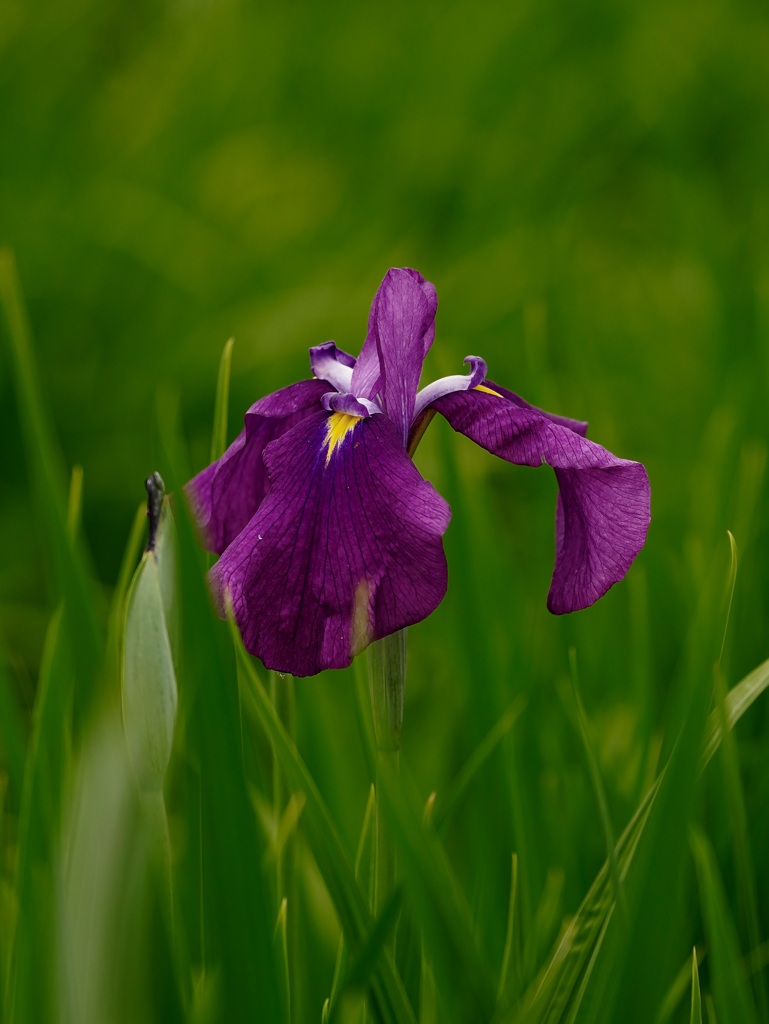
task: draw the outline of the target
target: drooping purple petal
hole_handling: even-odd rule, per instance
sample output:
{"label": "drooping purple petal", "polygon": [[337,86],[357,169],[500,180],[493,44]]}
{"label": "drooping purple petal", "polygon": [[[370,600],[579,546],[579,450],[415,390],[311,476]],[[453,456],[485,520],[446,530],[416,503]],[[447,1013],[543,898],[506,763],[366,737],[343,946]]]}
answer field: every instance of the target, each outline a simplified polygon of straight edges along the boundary
{"label": "drooping purple petal", "polygon": [[542,412],[492,382],[484,381],[482,388],[450,394],[437,400],[433,405],[454,428],[494,454],[516,464],[534,466],[546,463],[555,470],[560,489],[556,527],[556,560],[548,601],[549,610],[557,614],[578,610],[592,604],[625,575],[645,541],[650,519],[650,492],[647,472],[641,464],[620,459],[583,436],[587,425]]}
{"label": "drooping purple petal", "polygon": [[297,383],[260,399],[245,414],[245,427],[221,457],[186,484],[208,548],[220,555],[250,520],[263,500],[269,483],[262,456],[266,445],[313,412],[319,410],[322,396],[328,389],[328,384],[321,380],[310,380]]}
{"label": "drooping purple petal", "polygon": [[310,348],[310,363],[314,376],[329,383],[339,392],[349,392],[351,388],[352,374],[356,359],[337,347],[334,342],[330,341],[321,345]]}
{"label": "drooping purple petal", "polygon": [[406,270],[392,269],[386,275],[374,300],[374,319],[382,378],[381,401],[385,413],[394,422],[400,433],[405,448],[413,417],[417,392],[426,349],[426,338],[434,325],[434,309],[419,277]]}
{"label": "drooping purple petal", "polygon": [[299,424],[271,444],[264,453],[272,487],[253,518],[223,554],[211,574],[220,596],[228,592],[245,645],[270,668],[303,676],[328,668],[348,666],[354,654],[374,640],[427,617],[440,602],[446,590],[447,572],[441,539],[451,515],[447,504],[421,476],[403,450],[398,433],[386,417],[380,415],[349,422],[322,413]]}

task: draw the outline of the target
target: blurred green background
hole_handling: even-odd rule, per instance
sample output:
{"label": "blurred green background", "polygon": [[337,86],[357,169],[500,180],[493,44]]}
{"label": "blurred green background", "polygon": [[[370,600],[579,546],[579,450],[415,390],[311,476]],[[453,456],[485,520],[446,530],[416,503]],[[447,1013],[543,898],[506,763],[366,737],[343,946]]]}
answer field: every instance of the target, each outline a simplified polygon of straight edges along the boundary
{"label": "blurred green background", "polygon": [[[455,503],[454,532],[460,515],[477,524],[486,558],[484,618],[493,623],[513,664],[519,664],[521,622],[539,675],[564,666],[564,645],[585,639],[595,693],[636,675],[657,710],[677,661],[706,567],[732,528],[743,553],[733,624],[735,673],[743,674],[765,655],[767,611],[766,455],[769,288],[769,15],[760,3],[721,0],[633,3],[604,0],[468,4],[249,3],[244,0],[6,1],[0,7],[0,240],[16,250],[50,409],[68,462],[85,470],[85,527],[99,579],[111,586],[146,473],[158,467],[156,402],[179,400],[195,470],[207,461],[217,362],[226,337],[236,337],[230,420],[232,437],[254,399],[308,373],[307,347],[330,338],[357,353],[374,289],[389,265],[415,265],[439,288],[438,338],[425,374],[456,372],[468,352],[485,356],[492,377],[550,410],[590,420],[593,439],[648,466],[653,488],[653,524],[647,548],[627,585],[572,622],[552,622],[543,605],[552,564],[554,484],[550,475],[511,468],[434,426],[417,457],[421,468]],[[16,664],[33,674],[49,609],[5,353],[0,349],[0,596],[4,642]],[[652,662],[641,671],[616,637],[618,662],[602,640],[635,595],[645,608]],[[449,601],[422,633],[439,666],[442,635],[462,613],[467,567],[453,563]],[[461,510],[474,495],[453,493],[440,454],[448,444],[483,498],[481,519]]]}
{"label": "blurred green background", "polygon": [[[85,525],[100,580],[112,584],[145,475],[158,465],[156,398],[179,399],[196,470],[206,462],[217,360],[226,337],[236,336],[230,435],[253,399],[308,373],[307,347],[330,338],[356,353],[374,290],[389,265],[414,265],[437,284],[440,299],[438,339],[427,373],[456,372],[467,352],[483,354],[494,377],[543,407],[591,421],[591,437],[649,466],[653,490],[653,528],[637,574],[648,585],[650,633],[663,680],[675,664],[702,570],[731,527],[744,554],[734,622],[736,671],[748,670],[765,652],[767,536],[764,524],[769,293],[769,18],[763,4],[748,2],[531,2],[468,4],[247,3],[242,0],[4,2],[0,7],[0,240],[16,249],[51,411],[68,461],[85,469]],[[495,499],[485,513],[499,560],[489,572],[507,585],[509,608],[552,635],[543,605],[552,558],[552,479],[509,468],[459,442],[457,456]],[[4,640],[17,662],[34,669],[48,610],[5,353],[0,353],[0,595]],[[436,457],[442,425],[424,443],[421,468],[446,488]],[[517,626],[505,603],[495,614],[502,630]]]}
{"label": "blurred green background", "polygon": [[[218,358],[228,336],[236,338],[230,409],[231,437],[251,401],[308,373],[307,348],[330,338],[355,354],[363,340],[370,300],[388,266],[410,264],[436,283],[440,299],[437,339],[425,375],[458,372],[467,353],[485,356],[491,377],[549,410],[591,421],[591,436],[620,455],[645,462],[652,481],[653,521],[647,546],[628,578],[591,611],[557,621],[544,608],[553,557],[553,474],[509,467],[434,423],[416,461],[453,505],[454,519],[446,539],[451,576],[448,598],[432,618],[412,631],[404,751],[423,791],[443,785],[513,699],[523,693],[536,729],[523,729],[514,758],[522,780],[518,804],[486,843],[499,880],[515,847],[528,873],[529,920],[553,865],[565,871],[564,910],[573,911],[604,856],[600,830],[571,842],[593,811],[578,737],[561,702],[573,644],[614,819],[623,825],[652,776],[659,727],[673,680],[683,671],[699,598],[725,584],[730,528],[742,553],[725,660],[730,684],[766,657],[769,595],[766,462],[769,427],[769,11],[753,0],[607,0],[359,4],[261,3],[242,0],[3,0],[0,9],[0,241],[16,250],[49,408],[68,463],[85,467],[84,523],[97,577],[110,591],[147,473],[162,465],[156,405],[178,401],[195,471],[207,462]],[[28,711],[50,606],[5,347],[0,347],[0,636]],[[356,744],[350,673],[297,687],[298,742],[354,847],[368,784],[359,750],[351,765],[337,753]],[[745,761],[755,770],[747,794],[755,850],[769,848],[765,811],[769,779],[761,758],[764,708],[741,726]],[[724,818],[713,841],[722,853],[729,840]]]}

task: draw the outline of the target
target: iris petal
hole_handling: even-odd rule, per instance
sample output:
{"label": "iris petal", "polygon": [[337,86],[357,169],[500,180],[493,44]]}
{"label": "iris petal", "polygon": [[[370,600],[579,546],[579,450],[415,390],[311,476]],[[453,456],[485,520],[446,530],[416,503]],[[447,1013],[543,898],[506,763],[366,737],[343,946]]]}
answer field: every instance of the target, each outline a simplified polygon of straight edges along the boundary
{"label": "iris petal", "polygon": [[[395,393],[398,388],[399,369],[398,356],[407,352],[413,364],[418,364],[418,371],[414,379],[412,364],[405,368],[415,396],[423,361],[434,339],[438,299],[435,287],[413,268],[392,268],[385,276],[374,298],[369,316],[367,335],[353,372],[351,391],[357,396],[373,400],[382,390],[389,369],[393,394],[391,404],[397,413],[399,406]],[[417,300],[423,311],[423,323],[417,326],[416,331],[408,331],[409,310]],[[399,325],[407,330],[406,334],[396,332]],[[400,309],[399,300],[404,299],[405,305]]]}
{"label": "iris petal", "polygon": [[374,315],[382,378],[381,399],[384,412],[394,422],[400,433],[405,448],[414,413],[416,397],[429,334],[434,328],[435,309],[425,291],[424,282],[407,270],[392,269],[385,277],[375,298]]}
{"label": "iris petal", "polygon": [[452,393],[432,404],[454,428],[500,458],[521,465],[537,466],[545,462],[555,470],[560,487],[556,523],[556,561],[547,604],[552,612],[559,614],[588,607],[624,576],[645,542],[650,516],[650,494],[648,477],[642,464],[621,459],[584,437],[586,424],[545,413],[490,381],[484,381],[484,389]]}
{"label": "iris petal", "polygon": [[312,371],[315,377],[329,383],[339,392],[349,392],[351,388],[352,375],[355,364],[355,359],[330,341],[321,345],[310,348],[310,360]]}
{"label": "iris petal", "polygon": [[187,486],[202,531],[209,549],[220,554],[251,519],[265,496],[269,482],[262,458],[265,446],[301,420],[320,408],[320,401],[329,386],[322,380],[309,380],[297,383],[262,398],[249,409],[245,417],[245,427],[222,456],[190,481]]}
{"label": "iris petal", "polygon": [[328,411],[343,413],[348,415],[365,417],[373,414],[381,413],[381,409],[374,403],[364,398],[357,398],[351,394],[342,394],[335,392],[330,392],[323,396],[321,404]]}
{"label": "iris petal", "polygon": [[451,375],[438,379],[419,391],[416,397],[413,419],[415,420],[426,407],[441,397],[453,392],[467,390],[479,386],[485,377],[487,367],[485,361],[479,357],[473,356],[467,356],[463,361],[471,367],[470,373],[465,375]]}
{"label": "iris petal", "polygon": [[265,460],[272,487],[253,518],[223,554],[211,574],[220,598],[228,592],[246,646],[270,668],[303,676],[328,668],[349,666],[353,655],[374,640],[425,618],[438,606],[446,590],[447,573],[441,538],[449,522],[449,506],[421,475],[403,450],[397,431],[384,415],[365,418],[351,425],[327,462],[328,415],[322,413],[300,423],[266,448]]}
{"label": "iris petal", "polygon": [[438,302],[437,292],[435,287],[432,282],[426,281],[422,275],[417,271],[411,268],[403,268],[403,272],[408,275],[419,284],[425,296],[428,306],[428,312],[430,324],[424,336],[424,349],[423,358],[426,356],[434,340],[435,334],[435,317],[437,312]]}

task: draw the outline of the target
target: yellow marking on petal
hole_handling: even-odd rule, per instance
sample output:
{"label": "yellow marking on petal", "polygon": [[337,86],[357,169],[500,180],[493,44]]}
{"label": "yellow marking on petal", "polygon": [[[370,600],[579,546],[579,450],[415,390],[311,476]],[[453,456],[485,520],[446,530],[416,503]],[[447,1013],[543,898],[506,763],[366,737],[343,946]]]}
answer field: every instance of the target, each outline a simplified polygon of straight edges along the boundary
{"label": "yellow marking on petal", "polygon": [[499,393],[485,386],[486,385],[479,384],[472,389],[489,394],[496,397],[502,397]]}
{"label": "yellow marking on petal", "polygon": [[327,449],[325,465],[328,466],[332,455],[336,449],[362,418],[358,416],[334,412],[327,421],[327,431],[323,444]]}

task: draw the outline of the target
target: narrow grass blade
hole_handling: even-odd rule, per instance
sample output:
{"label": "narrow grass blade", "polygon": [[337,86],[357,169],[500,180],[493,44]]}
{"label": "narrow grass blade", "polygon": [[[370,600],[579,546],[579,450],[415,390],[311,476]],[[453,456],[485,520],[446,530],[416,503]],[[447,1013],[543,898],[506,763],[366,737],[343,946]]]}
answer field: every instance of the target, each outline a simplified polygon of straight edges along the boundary
{"label": "narrow grass blade", "polygon": [[0,652],[0,776],[4,771],[7,777],[8,789],[6,799],[14,810],[20,806],[25,764],[25,754],[27,741],[26,730],[16,694],[2,660],[2,652]]}
{"label": "narrow grass blade", "polygon": [[727,534],[730,546],[730,565],[727,582],[726,591],[726,609],[724,619],[724,627],[722,641],[717,663],[720,666],[723,660],[724,651],[725,647],[734,595],[738,566],[738,551],[735,538],[731,531],[727,531]]}
{"label": "narrow grass blade", "polygon": [[[677,973],[662,1002],[654,1024],[665,1024],[674,1019],[680,1019],[679,1009],[686,999],[691,1000],[692,993],[693,967],[692,961],[688,957]],[[695,960],[697,955],[695,946],[694,952]]]}
{"label": "narrow grass blade", "polygon": [[[368,894],[368,906],[372,906],[373,896],[373,874],[372,867],[373,845],[373,826],[375,810],[375,790],[372,783],[367,802],[356,855],[354,869],[355,877],[362,891]],[[327,1001],[328,1006],[327,1013],[331,1020],[336,1009],[340,994],[345,985],[348,959],[344,933],[340,937],[330,995]]]}
{"label": "narrow grass blade", "polygon": [[694,949],[692,955],[691,978],[691,995],[690,1024],[702,1024],[702,1015],[701,994],[699,976],[698,963],[696,949]]}
{"label": "narrow grass blade", "polygon": [[79,729],[91,699],[102,662],[103,646],[94,611],[94,597],[82,554],[68,530],[65,475],[46,411],[33,354],[26,312],[13,256],[9,250],[0,248],[0,303],[6,315],[13,375],[30,475],[36,500],[36,508],[43,530],[57,596],[66,596],[65,629],[70,634],[76,681],[74,694],[75,728]]}
{"label": "narrow grass blade", "polygon": [[702,763],[703,769],[712,758],[723,739],[724,731],[733,729],[740,719],[762,693],[769,688],[769,659],[767,659],[740,682],[729,691],[724,700],[725,723],[717,708],[710,716],[706,728],[706,736],[703,748]]}
{"label": "narrow grass blade", "polygon": [[[235,626],[231,624],[237,652],[246,680],[251,684],[244,688],[245,703],[250,713],[256,716],[269,738],[286,779],[291,787],[304,793],[306,801],[303,823],[304,830],[340,920],[351,953],[356,956],[363,948],[374,926],[373,919],[355,879],[352,866],[325,804],[312,778],[280,721],[264,687],[241,643]],[[378,1016],[386,1022],[414,1022],[414,1016],[394,967],[391,957],[385,952],[374,965],[370,983]]]}
{"label": "narrow grass blade", "polygon": [[[182,499],[175,506],[179,574],[178,593],[181,603],[181,646],[185,656],[179,682],[179,711],[186,747],[196,760],[195,770],[186,776],[191,790],[197,774],[198,792],[191,791],[188,803],[189,854],[181,866],[183,889],[192,898],[191,875],[197,873],[200,911],[190,911],[184,930],[191,932],[202,917],[202,970],[206,977],[217,975],[217,1018],[232,1022],[280,1019],[281,1005],[274,960],[271,923],[275,918],[264,872],[260,870],[267,842],[259,830],[244,775],[241,751],[238,683],[226,626],[216,620],[205,580],[205,556],[200,549],[189,509]],[[165,409],[161,432],[170,479],[185,480],[176,423],[170,415],[172,408]]]}
{"label": "narrow grass blade", "polygon": [[[721,769],[725,802],[723,815],[728,822],[735,862],[738,899],[742,921],[745,926],[750,947],[754,950],[760,946],[762,937],[758,908],[759,904],[753,855],[751,851],[745,799],[740,776],[739,757],[733,732],[727,728],[725,684],[718,665],[714,673],[714,687],[716,706],[714,713],[719,717],[723,739],[718,763]],[[755,973],[753,981],[760,1018],[764,1020],[769,1019],[763,969]]]}
{"label": "narrow grass blade", "polygon": [[[568,1007],[572,1004],[587,966],[602,941],[607,923],[614,910],[613,888],[610,865],[607,860],[603,865],[575,916],[566,927],[546,963],[526,994],[522,1013],[509,1013],[503,1017],[503,1021],[550,1022],[554,1023],[565,1019]],[[659,788],[659,779],[647,794],[617,843],[616,855],[621,878],[630,865]]]}
{"label": "narrow grass blade", "polygon": [[420,999],[419,1016],[419,1024],[436,1024],[440,1021],[438,1001],[435,980],[429,956],[423,941],[421,955]]}
{"label": "narrow grass blade", "polygon": [[698,877],[701,902],[706,932],[710,949],[709,959],[713,998],[719,1019],[734,1024],[757,1024],[758,1018],[747,981],[744,975],[734,924],[729,911],[726,897],[712,850],[707,840],[701,832],[693,832],[691,845]]}
{"label": "narrow grass blade", "polygon": [[[567,1007],[574,998],[582,975],[601,938],[607,920],[613,912],[614,904],[610,888],[610,865],[606,861],[575,916],[565,930],[527,996],[525,1020],[554,1022],[562,1020]],[[743,715],[769,686],[769,659],[759,666],[730,691],[725,700],[727,727],[731,730]],[[638,840],[661,781],[661,775],[646,795],[616,845],[617,864],[622,878],[632,860]],[[706,739],[701,760],[701,771],[720,747],[724,732],[717,708],[709,716],[705,732]]]}
{"label": "narrow grass blade", "polygon": [[362,989],[373,972],[375,965],[393,936],[402,905],[402,893],[400,889],[396,889],[387,901],[378,916],[363,948],[357,956],[349,971],[346,981],[346,986],[352,989]]}
{"label": "narrow grass blade", "polygon": [[[73,619],[66,617],[66,602],[53,616],[46,635],[36,697],[32,731],[28,745],[19,816],[19,843],[15,889],[17,905],[26,909],[16,920],[16,930],[11,943],[12,956],[5,996],[5,1019],[9,1021],[45,1020],[47,1014],[57,1012],[58,988],[52,973],[55,961],[53,947],[53,863],[61,819],[63,795],[70,777],[72,750],[72,709],[77,661],[73,649],[77,642]],[[82,475],[74,472],[64,519],[67,543],[71,542],[79,524]]]}
{"label": "narrow grass blade", "polygon": [[224,346],[220,360],[216,391],[211,448],[211,462],[216,461],[223,453],[227,445],[229,393],[231,371],[232,353],[235,339],[230,337]]}
{"label": "narrow grass blade", "polygon": [[[576,915],[567,927],[525,998],[523,1020],[554,1023],[576,1018],[587,987],[587,979],[598,961],[598,953],[615,910],[615,903],[610,890],[610,865],[606,861]],[[616,846],[616,854],[620,877],[624,881],[634,858],[662,782],[669,769],[669,764],[648,792]],[[769,660],[757,668],[730,692],[726,699],[726,727],[730,730],[769,684]],[[706,720],[699,767],[701,771],[719,747],[725,731],[716,708]],[[705,677],[703,669],[707,663],[707,645],[695,649],[691,678]],[[691,792],[688,762],[696,747],[694,730],[689,723],[690,734],[687,742],[686,773],[678,788],[685,784]],[[652,844],[647,853],[647,871],[653,871]],[[673,800],[665,817],[681,813]],[[703,622],[712,618],[709,606],[702,616]],[[698,695],[700,705],[704,704],[705,688]],[[628,972],[633,966],[626,964]],[[637,898],[643,899],[642,891]],[[697,630],[696,637],[702,638]]]}
{"label": "narrow grass blade", "polygon": [[565,877],[561,866],[551,868],[546,875],[545,885],[537,906],[530,932],[523,947],[522,960],[524,977],[532,977],[536,970],[536,965],[540,963],[551,943],[558,934],[559,926],[564,917],[562,901]]}
{"label": "narrow grass blade", "polygon": [[510,889],[505,944],[497,991],[497,1005],[511,1004],[517,993],[516,976],[517,972],[512,969],[514,950],[516,915],[516,903],[518,884],[518,856],[513,852],[512,859]]}
{"label": "narrow grass blade", "polygon": [[435,806],[431,814],[431,819],[437,832],[445,826],[460,804],[475,777],[502,740],[511,731],[524,709],[525,701],[523,697],[518,697],[492,727],[488,734],[476,748],[458,773],[445,793],[436,797]]}
{"label": "narrow grass blade", "polygon": [[281,903],[273,937],[273,947],[275,956],[281,1000],[282,1020],[287,1024],[291,1018],[290,981],[287,934],[287,900],[283,898]]}
{"label": "narrow grass blade", "polygon": [[611,823],[605,791],[591,737],[587,717],[581,697],[578,678],[576,650],[572,647],[569,652],[569,659],[578,726],[581,737],[604,836],[614,889],[615,899],[621,912],[626,914],[626,908],[615,850],[614,830]]}
{"label": "narrow grass blade", "polygon": [[421,804],[404,772],[396,777],[392,771],[381,770],[378,779],[378,791],[394,844],[404,886],[423,927],[440,998],[447,1019],[484,1020],[491,1017],[495,999],[495,989],[487,963],[475,942],[471,914],[439,839],[432,829],[424,825]]}
{"label": "narrow grass blade", "polygon": [[15,883],[15,902],[25,911],[16,918],[16,931],[10,944],[12,951],[3,1020],[13,1024],[24,1024],[32,1020],[46,1021],[56,1010],[55,985],[51,974],[54,962],[52,909],[53,891],[52,863],[61,811],[62,795],[70,773],[69,735],[73,681],[73,668],[62,624],[63,615],[61,610],[54,615],[46,634],[31,734],[24,773],[19,820],[18,856]]}

